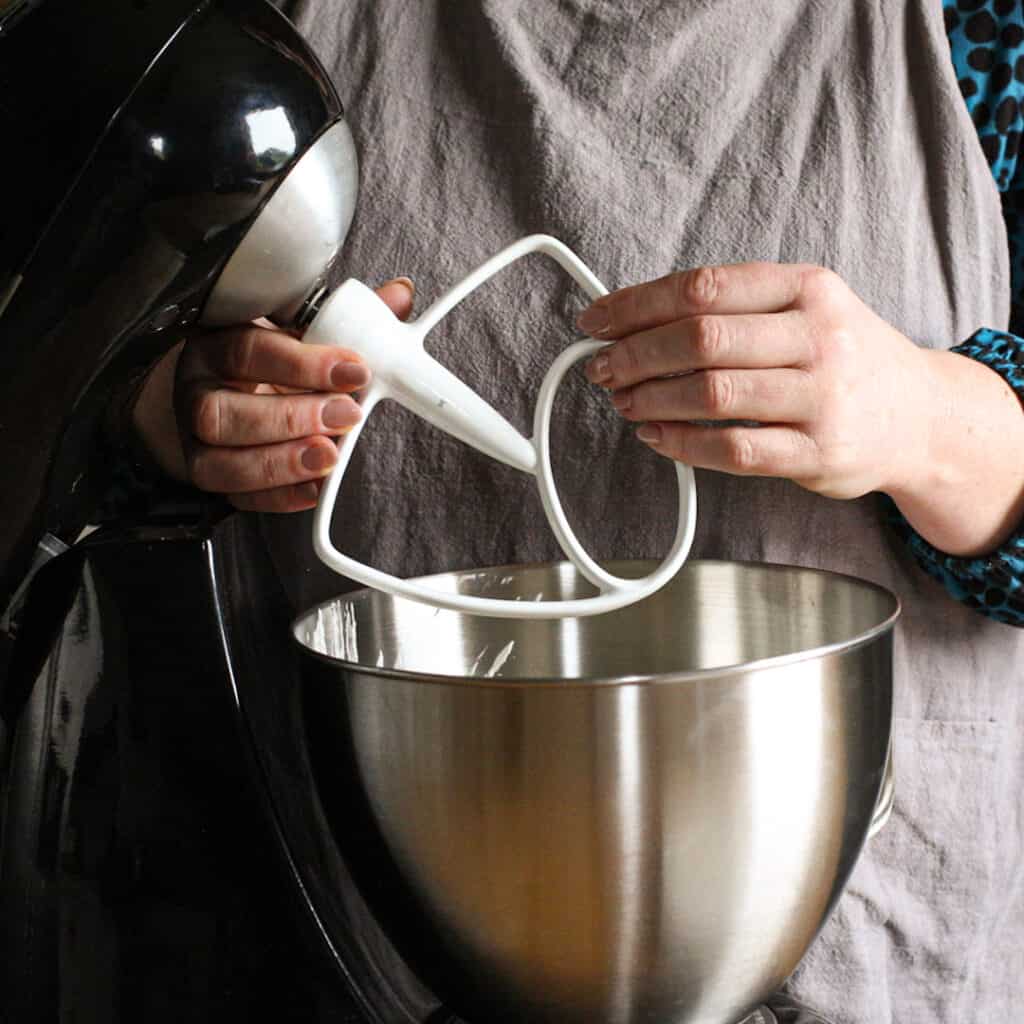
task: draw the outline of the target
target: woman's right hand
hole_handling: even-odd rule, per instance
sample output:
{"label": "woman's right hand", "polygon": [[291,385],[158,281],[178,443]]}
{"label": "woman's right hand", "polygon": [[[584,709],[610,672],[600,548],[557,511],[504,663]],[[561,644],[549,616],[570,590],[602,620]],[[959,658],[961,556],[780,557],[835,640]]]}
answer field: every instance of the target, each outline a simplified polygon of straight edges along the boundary
{"label": "woman's right hand", "polygon": [[[371,376],[356,354],[342,348],[304,343],[271,325],[248,324],[198,334],[175,347],[153,368],[140,390],[131,414],[132,425],[157,463],[169,475],[205,491],[223,495],[238,509],[277,512],[300,511],[315,506],[321,481],[338,459],[335,442],[358,422],[362,412],[351,394],[366,387]],[[377,292],[400,319],[408,318],[413,302],[413,288],[408,279],[401,278],[382,285]]]}

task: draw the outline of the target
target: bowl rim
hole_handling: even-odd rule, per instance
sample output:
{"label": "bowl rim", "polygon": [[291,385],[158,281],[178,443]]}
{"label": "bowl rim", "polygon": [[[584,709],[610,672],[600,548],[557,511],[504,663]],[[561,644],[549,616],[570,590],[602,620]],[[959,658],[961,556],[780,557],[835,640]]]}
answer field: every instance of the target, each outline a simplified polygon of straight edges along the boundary
{"label": "bowl rim", "polygon": [[[794,571],[841,580],[862,588],[874,591],[892,604],[890,613],[872,627],[848,639],[784,654],[707,668],[654,673],[642,673],[557,679],[528,676],[498,676],[454,675],[366,664],[329,655],[313,649],[298,636],[299,625],[322,608],[336,603],[349,604],[370,599],[379,592],[370,587],[362,587],[321,601],[307,608],[292,619],[289,630],[293,643],[304,653],[331,666],[362,675],[433,685],[456,685],[474,688],[579,689],[626,686],[652,686],[707,681],[723,676],[733,677],[750,672],[787,667],[804,662],[852,652],[871,643],[893,629],[902,612],[901,600],[894,592],[876,582],[833,570],[783,563],[704,558],[687,560],[680,572],[692,565],[717,565],[740,566],[769,572]],[[515,563],[450,571],[417,577],[417,583],[485,573],[504,574],[540,569],[547,570],[563,567],[575,569],[566,559],[526,563]],[[647,563],[647,559],[615,560],[618,565]]]}

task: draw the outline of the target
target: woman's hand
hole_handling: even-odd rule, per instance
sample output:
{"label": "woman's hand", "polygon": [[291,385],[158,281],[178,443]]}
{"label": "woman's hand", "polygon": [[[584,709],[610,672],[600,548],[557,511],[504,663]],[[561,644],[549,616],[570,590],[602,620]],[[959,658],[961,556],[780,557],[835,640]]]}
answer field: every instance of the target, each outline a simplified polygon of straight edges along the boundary
{"label": "woman's hand", "polygon": [[922,350],[871,311],[834,272],[813,266],[752,263],[692,270],[622,290],[596,301],[580,318],[580,327],[599,340],[615,340],[587,365],[588,379],[609,389],[612,401],[626,419],[642,423],[637,436],[661,453],[688,464],[737,474],[786,477],[814,492],[834,498],[853,498],[875,490],[890,493],[912,524],[936,546],[955,554],[977,553],[999,544],[1024,513],[1024,418],[1013,390],[989,368],[953,353]]}
{"label": "woman's hand", "polygon": [[[301,343],[295,336],[269,326],[253,324],[207,332],[189,339],[167,354],[149,374],[132,411],[132,424],[157,462],[169,475],[209,492],[222,494],[239,509],[280,512],[300,511],[316,504],[320,481],[337,462],[335,439],[359,422],[361,411],[351,394],[367,386],[371,374],[354,353],[337,347]],[[400,318],[405,319],[412,309],[412,283],[400,278],[379,288],[377,292]]]}

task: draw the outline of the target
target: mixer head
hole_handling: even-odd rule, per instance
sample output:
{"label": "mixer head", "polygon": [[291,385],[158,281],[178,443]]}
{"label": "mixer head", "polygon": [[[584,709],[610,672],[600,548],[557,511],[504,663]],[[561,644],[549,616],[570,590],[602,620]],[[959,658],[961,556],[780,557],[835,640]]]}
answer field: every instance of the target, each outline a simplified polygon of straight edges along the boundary
{"label": "mixer head", "polygon": [[355,149],[333,85],[303,39],[267,0],[163,0],[159,3],[107,0],[100,4],[47,0],[9,5],[0,16],[0,135],[9,154],[5,212],[0,229],[0,462],[7,470],[0,478],[0,614],[7,606],[46,538],[72,543],[88,520],[104,470],[98,436],[113,395],[197,325],[238,322],[268,314],[288,321],[314,293],[347,234],[358,188]]}

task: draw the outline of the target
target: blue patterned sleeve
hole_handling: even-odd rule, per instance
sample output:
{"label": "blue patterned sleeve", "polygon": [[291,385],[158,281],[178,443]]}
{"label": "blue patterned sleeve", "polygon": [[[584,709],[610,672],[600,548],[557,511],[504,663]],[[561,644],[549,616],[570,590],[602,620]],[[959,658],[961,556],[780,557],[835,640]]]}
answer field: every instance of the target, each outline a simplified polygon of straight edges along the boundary
{"label": "blue patterned sleeve", "polygon": [[958,82],[1001,197],[1010,250],[1012,301],[1010,330],[1024,335],[1024,162],[1018,163],[1024,119],[1024,10],[1021,0],[958,0],[944,6],[945,23]]}
{"label": "blue patterned sleeve", "polygon": [[[1024,119],[1024,8],[1023,0],[959,0],[944,4],[945,23],[959,85],[1001,197],[1009,245],[1011,277],[1010,332],[1024,333],[1024,162],[1018,163]],[[981,558],[957,558],[935,548],[912,529],[893,502],[889,501],[889,522],[925,571],[943,584],[953,597],[993,619],[1019,627],[1024,626],[1024,524],[997,550]],[[1024,340],[1011,333],[982,328],[953,351],[986,364],[1006,379],[1024,403]]]}

